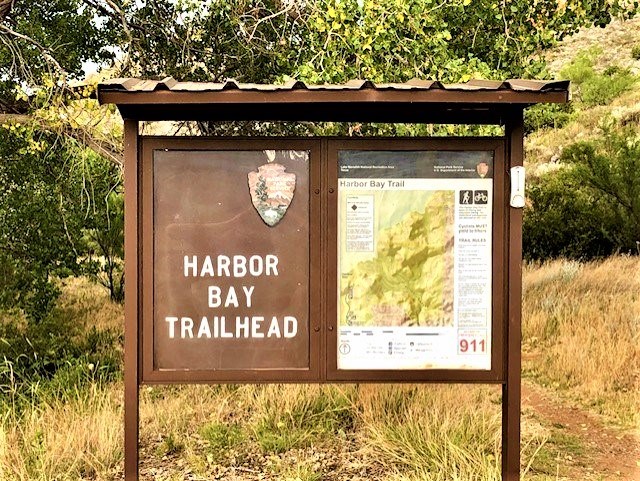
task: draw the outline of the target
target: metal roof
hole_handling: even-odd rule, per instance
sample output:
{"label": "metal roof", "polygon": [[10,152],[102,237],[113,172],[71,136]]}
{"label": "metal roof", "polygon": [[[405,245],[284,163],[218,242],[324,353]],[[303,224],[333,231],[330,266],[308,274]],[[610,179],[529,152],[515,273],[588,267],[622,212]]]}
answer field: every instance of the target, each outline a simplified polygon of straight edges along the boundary
{"label": "metal roof", "polygon": [[[124,117],[145,120],[302,120],[414,122],[428,122],[435,117],[439,122],[484,123],[500,123],[503,111],[515,108],[521,109],[536,103],[563,103],[569,100],[569,80],[545,81],[518,79],[499,81],[477,79],[462,83],[444,84],[438,81],[414,79],[404,83],[376,83],[366,80],[353,80],[343,84],[309,85],[296,79],[282,84],[265,84],[241,83],[231,79],[221,83],[207,82],[179,82],[170,77],[160,80],[150,80],[131,78],[119,78],[106,81],[98,85],[98,98],[100,103],[116,103]],[[488,110],[497,115],[485,116]]]}
{"label": "metal roof", "polygon": [[404,83],[376,83],[366,80],[352,80],[343,84],[330,84],[308,85],[304,82],[297,80],[291,80],[283,84],[268,84],[240,83],[232,78],[222,83],[206,82],[179,82],[171,77],[167,77],[161,80],[150,80],[131,78],[119,78],[107,80],[99,85],[99,91],[104,92],[110,91],[149,92],[165,90],[176,92],[208,92],[233,90],[270,92],[275,91],[307,90],[316,91],[332,91],[341,90],[348,91],[370,89],[379,91],[386,90],[454,90],[467,91],[490,90],[504,90],[538,92],[566,92],[569,85],[568,80],[550,81],[519,79],[500,81],[477,79],[462,83],[444,84],[438,81],[415,79],[410,80]]}

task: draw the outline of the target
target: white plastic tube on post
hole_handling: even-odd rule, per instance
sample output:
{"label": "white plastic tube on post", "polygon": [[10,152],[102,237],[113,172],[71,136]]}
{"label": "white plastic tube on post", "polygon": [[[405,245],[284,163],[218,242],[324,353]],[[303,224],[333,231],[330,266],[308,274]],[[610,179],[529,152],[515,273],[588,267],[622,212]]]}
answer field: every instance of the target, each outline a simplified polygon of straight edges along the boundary
{"label": "white plastic tube on post", "polygon": [[523,208],[525,205],[525,168],[522,166],[511,167],[510,178],[511,176],[511,184],[510,205],[514,208]]}

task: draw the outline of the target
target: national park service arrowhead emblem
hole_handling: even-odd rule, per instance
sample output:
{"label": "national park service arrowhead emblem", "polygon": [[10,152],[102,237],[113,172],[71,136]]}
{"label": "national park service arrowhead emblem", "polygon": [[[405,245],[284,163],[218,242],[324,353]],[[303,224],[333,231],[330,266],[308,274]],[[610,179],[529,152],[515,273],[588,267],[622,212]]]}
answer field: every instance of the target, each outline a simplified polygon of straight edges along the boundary
{"label": "national park service arrowhead emblem", "polygon": [[264,222],[271,227],[275,226],[284,216],[293,198],[296,184],[296,175],[293,173],[287,173],[283,165],[276,163],[268,163],[259,167],[257,172],[253,171],[248,174],[248,181],[252,202],[255,208]]}

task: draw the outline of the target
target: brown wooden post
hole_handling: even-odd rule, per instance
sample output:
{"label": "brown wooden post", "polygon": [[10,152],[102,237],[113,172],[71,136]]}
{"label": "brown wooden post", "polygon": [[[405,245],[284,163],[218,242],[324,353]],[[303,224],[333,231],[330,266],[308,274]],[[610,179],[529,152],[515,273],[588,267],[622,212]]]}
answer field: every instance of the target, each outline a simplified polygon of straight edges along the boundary
{"label": "brown wooden post", "polygon": [[[518,481],[520,477],[520,419],[521,397],[521,306],[522,284],[522,227],[523,209],[509,207],[508,280],[508,319],[506,325],[506,360],[505,371],[506,375],[502,393],[502,480],[507,481]],[[517,109],[507,122],[505,128],[505,132],[507,143],[507,163],[506,167],[509,173],[511,167],[523,165],[523,140],[524,134],[522,109]],[[510,179],[506,187],[510,189]]]}
{"label": "brown wooden post", "polygon": [[124,406],[124,467],[125,481],[138,481],[138,426],[139,422],[138,357],[138,327],[139,313],[138,280],[139,256],[138,247],[139,243],[138,220],[139,213],[138,196],[139,188],[138,143],[138,121],[125,119],[124,124],[124,153],[125,165],[124,169],[125,207],[125,331],[124,372],[125,391]]}

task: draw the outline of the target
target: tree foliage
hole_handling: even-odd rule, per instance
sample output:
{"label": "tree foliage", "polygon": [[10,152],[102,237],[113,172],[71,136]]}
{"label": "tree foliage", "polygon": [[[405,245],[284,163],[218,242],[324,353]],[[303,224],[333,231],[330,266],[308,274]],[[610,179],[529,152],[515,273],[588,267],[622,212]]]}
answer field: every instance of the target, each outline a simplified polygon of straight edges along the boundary
{"label": "tree foliage", "polygon": [[635,127],[616,129],[609,124],[604,130],[603,136],[596,142],[578,142],[566,148],[563,152],[561,159],[573,166],[573,175],[576,181],[590,191],[594,198],[598,198],[608,206],[617,222],[618,229],[614,234],[614,240],[618,249],[624,252],[635,252],[640,246],[640,174],[640,135]]}
{"label": "tree foliage", "polygon": [[[507,78],[517,76],[532,77],[546,75],[536,53],[585,24],[605,24],[615,15],[628,13],[617,0],[560,1],[434,0],[146,0],[55,0],[36,2],[4,1],[0,13],[0,115],[28,114],[29,118],[6,124],[0,136],[0,206],[2,245],[0,265],[6,275],[1,295],[3,306],[19,307],[35,319],[50,308],[56,293],[52,278],[87,270],[110,287],[113,299],[122,298],[122,205],[118,153],[120,146],[98,132],[110,126],[83,103],[91,89],[71,87],[71,80],[82,78],[85,62],[94,62],[115,76],[173,76],[179,79],[217,81],[232,77],[244,82],[278,82],[291,78],[312,82],[343,82],[357,77],[376,81],[405,81],[414,77],[456,82],[475,77]],[[411,126],[351,126],[347,132],[332,126],[297,125],[286,131],[300,133],[313,130],[328,133],[414,133]],[[232,126],[231,132],[276,132],[277,126],[265,124],[258,126]],[[200,133],[218,132],[226,127],[200,123]],[[88,155],[78,143],[93,149],[99,155]]]}
{"label": "tree foliage", "polygon": [[561,170],[549,173],[532,183],[527,193],[530,202],[525,212],[523,229],[525,257],[529,259],[545,259],[557,257],[587,259],[622,253],[640,254],[640,142],[636,128],[621,128],[610,125],[603,130],[603,135],[595,140],[577,142],[564,149],[561,158],[564,165]]}
{"label": "tree foliage", "polygon": [[[53,0],[48,2],[14,2],[5,17],[0,19],[0,78],[15,91],[20,86],[41,87],[49,77],[55,83],[81,76],[83,62],[91,61],[106,65],[117,59],[116,67],[122,75],[158,76],[171,75],[179,79],[216,81],[231,77],[248,82],[272,82],[291,77],[313,82],[339,82],[355,78],[366,78],[376,81],[402,81],[415,77],[457,81],[479,76],[499,78],[542,75],[543,65],[534,55],[584,24],[607,24],[616,15],[631,14],[637,6],[626,6],[618,0],[543,0],[532,2],[525,0],[455,0],[444,2],[429,0],[207,0],[149,0],[142,2],[119,0]],[[5,90],[3,101],[11,100]]]}
{"label": "tree foliage", "polygon": [[89,158],[82,164],[83,170],[82,174],[86,185],[84,193],[86,199],[85,224],[84,228],[85,254],[83,264],[86,270],[97,282],[108,290],[111,300],[115,302],[123,302],[124,298],[124,202],[120,172],[117,167],[92,153],[85,152]]}
{"label": "tree foliage", "polygon": [[[478,76],[500,78],[541,75],[544,66],[534,55],[585,24],[606,25],[615,15],[632,13],[633,8],[624,8],[619,2],[601,0],[560,2],[553,0],[531,2],[527,0],[457,0],[442,2],[431,0],[344,0],[280,1],[270,0],[210,1],[206,2],[154,0],[139,5],[133,2],[123,9],[128,29],[122,31],[121,40],[128,55],[126,68],[139,75],[172,75],[178,79],[217,80],[232,77],[244,82],[272,82],[291,77],[313,82],[340,82],[356,78],[364,78],[376,81],[404,81],[414,77],[458,81]],[[114,29],[123,17],[111,19]]]}
{"label": "tree foliage", "polygon": [[114,36],[109,29],[101,28],[96,19],[96,12],[88,7],[80,0],[50,0],[34,2],[15,1],[0,22],[0,76],[2,83],[0,90],[1,99],[5,109],[15,107],[16,97],[24,87],[31,89],[68,81],[82,76],[82,62],[91,61],[105,62],[114,60],[113,52],[104,47],[114,44]]}
{"label": "tree foliage", "polygon": [[50,309],[57,294],[57,289],[51,281],[53,276],[63,276],[79,272],[77,260],[81,231],[80,219],[75,200],[68,195],[65,165],[69,160],[67,153],[55,136],[33,131],[23,126],[5,124],[0,129],[0,235],[2,249],[0,249],[0,265],[3,271],[0,293],[0,306],[9,309],[22,309],[31,319],[40,320]]}
{"label": "tree foliage", "polygon": [[555,258],[591,259],[607,256],[616,250],[615,234],[618,229],[619,221],[614,215],[610,205],[578,183],[570,169],[563,169],[558,171],[550,172],[541,177],[530,182],[527,188],[527,204],[525,208],[523,226],[523,254],[526,260],[543,260]]}
{"label": "tree foliage", "polygon": [[[90,262],[92,252],[102,259],[121,257],[122,229],[122,208],[118,206],[119,169],[113,164],[78,147],[64,142],[55,134],[19,124],[3,124],[0,128],[0,241],[0,267],[4,274],[0,281],[0,308],[21,310],[31,319],[38,322],[50,311],[57,296],[55,278],[89,271],[97,273],[99,269]],[[116,275],[120,269],[117,260],[110,271]]]}

